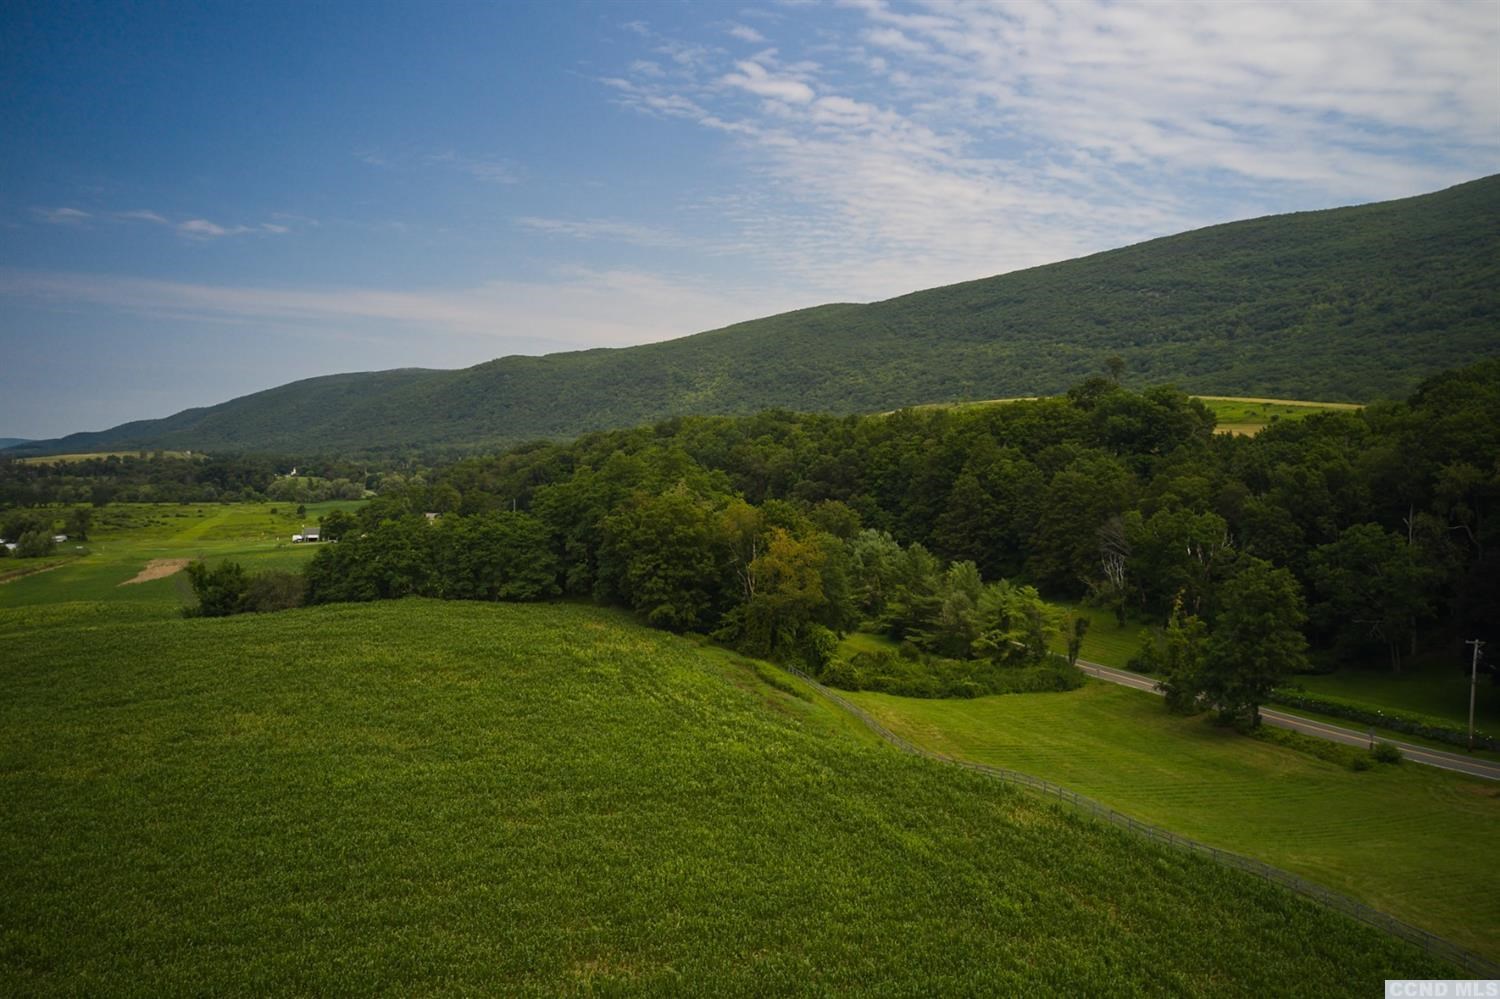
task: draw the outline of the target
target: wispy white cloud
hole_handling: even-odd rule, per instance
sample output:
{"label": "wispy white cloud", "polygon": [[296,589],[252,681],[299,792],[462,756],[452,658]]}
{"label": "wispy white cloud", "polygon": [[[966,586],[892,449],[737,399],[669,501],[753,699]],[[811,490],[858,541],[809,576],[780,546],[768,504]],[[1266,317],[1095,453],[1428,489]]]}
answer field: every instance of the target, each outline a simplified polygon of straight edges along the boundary
{"label": "wispy white cloud", "polygon": [[[407,171],[419,168],[438,168],[456,171],[483,182],[508,185],[520,183],[524,176],[518,164],[500,157],[467,155],[454,149],[397,152],[372,148],[355,150],[352,155],[361,162],[373,167],[398,171]],[[639,72],[647,74],[650,70],[642,64]]]}
{"label": "wispy white cloud", "polygon": [[291,222],[300,218],[295,216],[273,215],[280,220],[252,225],[242,224],[224,225],[205,218],[187,218],[174,221],[162,213],[149,209],[137,209],[94,213],[70,208],[34,209],[36,216],[44,223],[62,225],[79,225],[96,218],[106,221],[147,224],[168,228],[188,240],[210,240],[247,234],[260,234],[283,235],[292,231]]}
{"label": "wispy white cloud", "polygon": [[476,157],[462,155],[452,150],[446,150],[441,152],[429,154],[424,157],[424,162],[431,165],[448,166],[475,179],[489,183],[504,184],[515,184],[520,182],[522,178],[518,167],[512,162],[496,158]]}
{"label": "wispy white cloud", "polygon": [[726,74],[721,79],[722,83],[742,89],[756,95],[794,104],[807,104],[815,98],[815,91],[803,81],[786,76],[774,75],[757,60],[745,60],[737,63],[737,72]]}
{"label": "wispy white cloud", "polygon": [[730,25],[727,32],[730,36],[752,44],[760,44],[766,41],[765,36],[759,31],[752,27],[738,23]]}
{"label": "wispy white cloud", "polygon": [[190,238],[201,239],[213,239],[255,231],[249,226],[239,225],[229,227],[223,226],[205,219],[190,219],[176,224],[175,229],[179,234]]}
{"label": "wispy white cloud", "polygon": [[48,224],[77,226],[92,218],[92,214],[82,210],[69,207],[46,208],[38,207],[33,209],[34,214],[39,220]]}
{"label": "wispy white cloud", "polygon": [[1041,263],[1228,218],[1414,194],[1492,171],[1500,150],[1500,25],[1492,6],[1447,2],[1412,5],[1337,3],[995,3],[850,1],[832,19],[820,13],[816,31],[795,24],[806,12],[783,9],[792,37],[814,39],[794,55],[767,49],[747,59],[650,35],[653,50],[696,51],[668,79],[637,72],[607,81],[619,103],[644,113],[690,121],[728,137],[743,168],[764,181],[720,202],[723,218],[765,261],[838,294],[874,296]]}
{"label": "wispy white cloud", "polygon": [[549,343],[553,349],[627,345],[672,338],[778,310],[811,305],[813,301],[762,288],[728,288],[688,278],[626,269],[564,268],[549,281],[496,280],[465,288],[408,290],[341,288],[248,287],[0,268],[0,297],[70,310],[89,307],[172,321],[230,323],[300,329],[311,335],[333,335],[372,322],[429,338],[459,337],[477,340],[474,360],[483,359],[509,342]]}
{"label": "wispy white cloud", "polygon": [[669,248],[702,247],[701,242],[667,229],[610,219],[563,219],[528,216],[515,219],[515,223],[522,228],[538,232],[586,240],[610,240],[646,247]]}

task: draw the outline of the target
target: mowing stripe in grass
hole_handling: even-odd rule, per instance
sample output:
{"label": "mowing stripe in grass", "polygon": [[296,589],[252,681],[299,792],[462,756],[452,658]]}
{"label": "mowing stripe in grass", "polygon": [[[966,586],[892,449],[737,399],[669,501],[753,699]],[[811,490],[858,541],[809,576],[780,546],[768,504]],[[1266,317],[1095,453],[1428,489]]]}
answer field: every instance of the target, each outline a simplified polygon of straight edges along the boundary
{"label": "mowing stripe in grass", "polygon": [[1418,945],[1428,953],[1451,962],[1476,975],[1489,979],[1500,978],[1500,965],[1484,959],[1435,934],[1409,924],[1330,889],[1273,866],[1192,839],[1136,819],[1053,782],[1005,768],[954,758],[917,745],[894,733],[856,705],[792,666],[784,667],[840,707],[859,719],[882,739],[904,752],[958,766],[1027,788],[1153,840],[1206,856],[1218,863],[1236,868],[1288,889],[1353,918]]}

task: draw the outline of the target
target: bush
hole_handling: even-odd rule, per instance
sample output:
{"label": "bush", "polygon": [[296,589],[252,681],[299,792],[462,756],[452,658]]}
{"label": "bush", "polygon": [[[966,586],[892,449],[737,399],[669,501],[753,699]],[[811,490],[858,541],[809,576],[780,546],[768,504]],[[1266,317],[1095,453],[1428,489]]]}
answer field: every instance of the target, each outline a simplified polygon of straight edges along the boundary
{"label": "bush", "polygon": [[[1284,688],[1272,692],[1271,703],[1315,712],[1354,721],[1364,725],[1375,726],[1464,747],[1468,746],[1468,732],[1445,724],[1441,721],[1403,712],[1390,712],[1347,702],[1324,695],[1316,695]],[[1500,739],[1476,731],[1475,744],[1477,748],[1500,751]]]}
{"label": "bush", "polygon": [[902,696],[926,698],[970,698],[994,694],[1062,691],[1074,689],[1083,683],[1083,675],[1060,658],[1050,658],[1039,663],[1017,666],[982,659],[961,660],[923,654],[910,659],[904,649],[897,654],[887,650],[856,653],[848,663],[837,659],[826,669],[822,679],[831,686],[852,690],[873,690]]}
{"label": "bush", "polygon": [[23,558],[40,557],[52,554],[56,546],[51,533],[43,530],[32,530],[20,535],[13,555]]}
{"label": "bush", "polygon": [[190,608],[184,611],[186,616],[216,617],[233,615],[242,611],[249,580],[242,567],[237,563],[225,561],[212,569],[201,559],[188,564],[186,571],[198,603],[197,608]]}
{"label": "bush", "polygon": [[864,677],[861,671],[848,661],[841,658],[835,658],[823,666],[823,670],[819,675],[819,680],[829,686],[845,690],[858,690],[865,689]]}
{"label": "bush", "polygon": [[1382,741],[1378,743],[1370,753],[1376,761],[1385,764],[1399,764],[1403,758],[1401,750],[1394,744]]}
{"label": "bush", "polygon": [[839,641],[838,636],[829,629],[819,624],[811,624],[805,628],[798,643],[800,656],[807,670],[814,675],[820,675],[836,655]]}
{"label": "bush", "polygon": [[1358,747],[1333,742],[1293,731],[1261,725],[1250,731],[1253,738],[1283,746],[1327,761],[1357,772],[1372,769],[1375,760],[1370,753]]}
{"label": "bush", "polygon": [[306,581],[302,574],[279,570],[270,570],[250,576],[242,596],[241,609],[246,612],[271,612],[296,608],[305,603]]}
{"label": "bush", "polygon": [[226,561],[213,568],[200,560],[190,564],[186,571],[199,605],[185,610],[184,615],[192,617],[219,617],[250,612],[272,612],[301,606],[305,602],[306,582],[301,574],[277,570],[248,575],[238,563]]}

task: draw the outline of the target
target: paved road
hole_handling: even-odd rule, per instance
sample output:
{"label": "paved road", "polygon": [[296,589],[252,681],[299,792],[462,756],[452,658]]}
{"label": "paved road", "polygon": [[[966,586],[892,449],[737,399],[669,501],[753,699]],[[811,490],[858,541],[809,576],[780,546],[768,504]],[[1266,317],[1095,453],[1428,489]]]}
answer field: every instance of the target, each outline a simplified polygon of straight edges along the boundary
{"label": "paved road", "polygon": [[[1401,749],[1404,756],[1412,761],[1473,776],[1500,781],[1500,764],[1397,740],[1379,737],[1381,741],[1391,742]],[[1369,732],[1313,720],[1273,708],[1262,708],[1260,714],[1263,721],[1268,724],[1336,742],[1364,747],[1369,745]],[[1078,664],[1084,672],[1106,681],[1160,695],[1153,678],[1085,661],[1079,659]]]}

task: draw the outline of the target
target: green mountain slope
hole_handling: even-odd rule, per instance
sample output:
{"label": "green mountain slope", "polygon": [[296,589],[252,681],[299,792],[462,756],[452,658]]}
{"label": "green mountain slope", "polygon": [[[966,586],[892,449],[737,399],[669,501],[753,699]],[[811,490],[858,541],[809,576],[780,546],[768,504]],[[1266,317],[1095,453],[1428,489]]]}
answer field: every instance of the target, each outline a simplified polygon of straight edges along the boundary
{"label": "green mountain slope", "polygon": [[634,424],[685,413],[742,413],[771,407],[844,412],[882,410],[926,402],[1056,393],[1101,368],[1109,354],[1125,359],[1129,383],[1172,382],[1194,392],[1353,401],[1403,394],[1425,375],[1500,351],[1500,175],[1421,197],[1221,225],[1074,260],[863,305],[829,305],[761,319],[685,338],[632,348],[504,358],[461,371],[384,373],[309,380],[202,410],[27,447],[31,450],[85,450],[137,446],[295,450],[495,444]]}
{"label": "green mountain slope", "polygon": [[1125,995],[1368,995],[1386,978],[1454,977],[1454,971],[1406,944],[1241,873],[1084,819],[974,773],[901,754],[765,668],[593,608],[403,601],[221,619],[182,619],[167,604],[77,603],[0,610],[0,726],[5,732],[0,854],[8,882],[0,897],[0,974],[15,994],[308,994]]}

